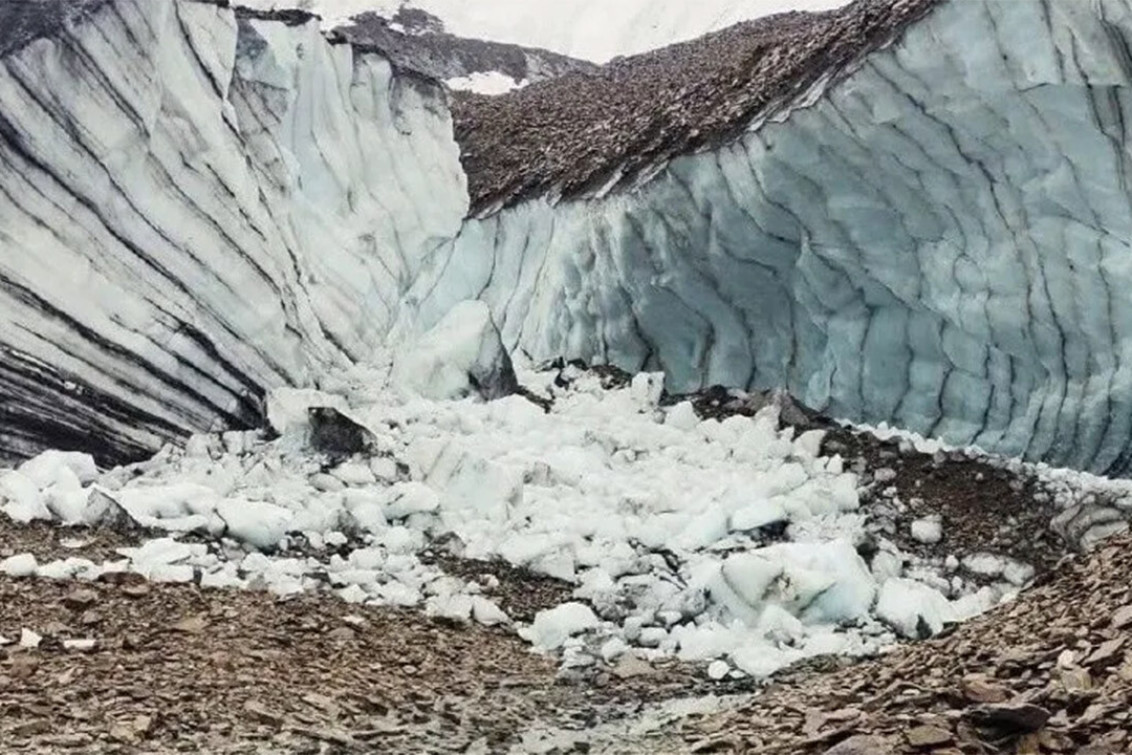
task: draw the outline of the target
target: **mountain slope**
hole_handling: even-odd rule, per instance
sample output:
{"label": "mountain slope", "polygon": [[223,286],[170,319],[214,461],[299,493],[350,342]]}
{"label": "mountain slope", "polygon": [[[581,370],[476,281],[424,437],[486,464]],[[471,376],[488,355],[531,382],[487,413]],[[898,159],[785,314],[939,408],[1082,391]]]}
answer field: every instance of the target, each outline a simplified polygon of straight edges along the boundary
{"label": "mountain slope", "polygon": [[[391,19],[400,9],[423,10],[441,20],[448,34],[547,49],[571,57],[602,63],[618,56],[635,54],[699,36],[747,20],[789,10],[819,11],[844,5],[847,0],[707,0],[691,3],[680,0],[572,0],[565,2],[546,0],[366,0],[298,0],[300,4],[323,16],[328,27],[336,26],[361,13],[372,11]],[[250,4],[259,7],[290,7],[296,0],[251,0]]]}

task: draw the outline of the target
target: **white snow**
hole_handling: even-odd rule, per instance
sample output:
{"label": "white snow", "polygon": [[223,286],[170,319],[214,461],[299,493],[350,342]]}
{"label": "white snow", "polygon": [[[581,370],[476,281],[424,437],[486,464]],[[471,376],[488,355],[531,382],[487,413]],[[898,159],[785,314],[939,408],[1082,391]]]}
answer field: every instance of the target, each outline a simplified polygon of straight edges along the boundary
{"label": "white snow", "polygon": [[468,91],[486,95],[499,95],[524,87],[529,83],[526,79],[519,81],[501,72],[495,71],[487,72],[473,72],[466,76],[452,78],[445,80],[445,84],[453,90]]}

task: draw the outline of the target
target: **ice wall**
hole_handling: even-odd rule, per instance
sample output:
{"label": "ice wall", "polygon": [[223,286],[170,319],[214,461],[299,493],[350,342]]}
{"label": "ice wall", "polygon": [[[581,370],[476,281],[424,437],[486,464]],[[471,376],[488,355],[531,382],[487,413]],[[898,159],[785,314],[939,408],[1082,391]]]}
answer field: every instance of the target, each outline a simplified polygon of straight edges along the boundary
{"label": "ice wall", "polygon": [[44,446],[88,449],[107,462],[152,452],[165,440],[196,430],[258,422],[264,389],[283,384],[308,384],[333,365],[367,356],[384,334],[423,257],[456,234],[468,203],[443,93],[432,83],[395,73],[384,59],[326,43],[314,22],[238,18],[234,10],[192,0],[109,0],[82,20],[70,21],[0,56],[0,459],[24,456]]}
{"label": "ice wall", "polygon": [[329,44],[302,18],[256,19],[198,0],[105,0],[88,16],[28,44],[0,45],[0,457],[20,457],[46,445],[94,450],[104,462],[141,455],[188,431],[257,422],[263,389],[282,384],[308,385],[333,366],[367,357],[395,320],[428,326],[464,298],[488,301],[507,343],[538,359],[566,356],[666,371],[673,391],[708,385],[786,386],[805,402],[842,418],[890,422],[951,441],[1097,471],[1132,472],[1132,197],[1128,186],[1132,0],[951,0],[838,82],[825,82],[784,113],[724,148],[677,158],[635,191],[556,204],[538,197],[483,219],[465,221],[466,191],[443,95],[433,84],[395,71],[380,57]]}
{"label": "ice wall", "polygon": [[726,148],[673,160],[652,182],[632,193],[560,204],[535,199],[466,226],[454,246],[442,249],[412,291],[425,322],[435,320],[455,301],[476,296],[490,303],[506,340],[537,359],[561,355],[667,371],[671,389],[684,390],[712,384],[788,387],[805,402],[839,417],[893,423],[952,441],[1098,471],[1128,473],[1132,464],[1132,196],[1128,186],[1132,12],[1130,0],[951,0],[907,32],[899,43],[870,56],[847,80],[811,95],[774,123],[755,124],[742,140]]}

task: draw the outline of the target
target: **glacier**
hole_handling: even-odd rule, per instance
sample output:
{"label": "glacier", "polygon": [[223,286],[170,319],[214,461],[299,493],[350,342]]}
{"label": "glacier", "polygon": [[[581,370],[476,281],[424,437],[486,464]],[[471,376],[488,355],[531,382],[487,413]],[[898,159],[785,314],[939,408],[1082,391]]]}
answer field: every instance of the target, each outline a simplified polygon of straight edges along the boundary
{"label": "glacier", "polygon": [[104,463],[145,456],[166,441],[199,429],[259,424],[266,386],[312,384],[326,369],[365,357],[386,334],[400,297],[426,256],[457,233],[468,201],[440,85],[393,69],[385,59],[326,42],[312,18],[238,15],[224,4],[186,0],[105,0],[81,17],[62,20],[0,59],[0,457],[19,458],[45,446],[89,449]]}
{"label": "glacier", "polygon": [[659,163],[637,185],[568,198],[535,195],[487,212],[472,211],[445,93],[439,85],[393,66],[376,53],[325,40],[313,16],[242,12],[203,0],[102,0],[92,11],[0,56],[0,457],[23,458],[46,446],[90,450],[104,463],[136,458],[193,431],[262,423],[264,391],[280,385],[315,386],[326,370],[365,360],[392,330],[428,328],[465,299],[485,301],[508,347],[535,361],[563,356],[664,373],[673,393],[719,384],[752,388],[782,387],[826,414],[853,420],[890,423],[953,443],[1110,474],[1127,474],[1132,464],[1132,303],[1122,294],[1132,281],[1128,176],[1132,13],[1130,0],[943,0],[896,41],[828,75],[731,141]]}
{"label": "glacier", "polygon": [[1128,180],[1132,6],[1127,0],[1097,2],[965,0],[941,3],[894,44],[870,54],[842,78],[829,76],[772,119],[757,121],[733,144],[672,159],[636,189],[559,201],[536,197],[467,223],[453,246],[442,249],[412,289],[424,320],[432,321],[456,300],[479,297],[490,304],[506,341],[537,360],[560,354],[666,373],[670,391],[688,391],[714,384],[761,388],[784,385],[802,401],[835,417],[888,422],[957,444],[1113,474],[1129,472],[1132,373],[1127,359],[1132,312],[1124,293],[1132,279]]}

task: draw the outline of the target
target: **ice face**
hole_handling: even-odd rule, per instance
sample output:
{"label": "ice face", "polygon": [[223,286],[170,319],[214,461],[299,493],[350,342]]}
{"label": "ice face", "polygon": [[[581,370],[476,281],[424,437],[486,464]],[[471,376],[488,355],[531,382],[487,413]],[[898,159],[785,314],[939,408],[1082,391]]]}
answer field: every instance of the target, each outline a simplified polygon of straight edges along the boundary
{"label": "ice face", "polygon": [[440,86],[397,76],[385,60],[325,42],[315,22],[292,26],[269,20],[238,20],[233,10],[186,0],[108,0],[102,10],[0,58],[0,424],[0,458],[27,456],[44,445],[96,450],[103,462],[145,455],[166,439],[192,431],[260,422],[264,390],[277,385],[305,385],[330,367],[364,357],[385,334],[402,290],[413,278],[424,254],[456,233],[468,202]]}
{"label": "ice face", "polygon": [[315,25],[238,18],[233,10],[186,0],[107,0],[112,8],[4,54],[0,68],[0,351],[0,456],[24,457],[45,446],[97,450],[104,460],[137,457],[191,431],[260,422],[263,392],[280,385],[312,386],[329,367],[365,360],[393,326],[426,330],[468,298],[486,302],[507,346],[540,360],[563,356],[665,372],[672,391],[713,384],[787,388],[802,401],[838,417],[892,424],[956,443],[1099,471],[1127,473],[1132,420],[1128,351],[1132,306],[1122,294],[1132,280],[1125,124],[1131,102],[1123,49],[1132,27],[1128,0],[949,1],[840,81],[822,81],[773,122],[757,123],[736,143],[675,159],[634,191],[558,203],[542,197],[465,223],[466,186],[441,89],[395,72],[383,59],[324,41]]}
{"label": "ice face", "polygon": [[453,302],[475,294],[490,304],[507,343],[537,358],[564,355],[666,372],[670,389],[685,390],[707,385],[786,386],[806,403],[840,417],[888,422],[953,442],[1100,471],[1127,473],[1132,411],[1127,343],[1132,330],[1132,309],[1123,293],[1131,279],[1125,121],[1132,102],[1121,50],[1132,32],[1132,9],[1127,2],[946,2],[893,46],[872,55],[843,81],[808,93],[792,111],[724,148],[678,158],[636,192],[567,203],[534,200],[467,225],[419,284],[422,316],[433,321]]}

